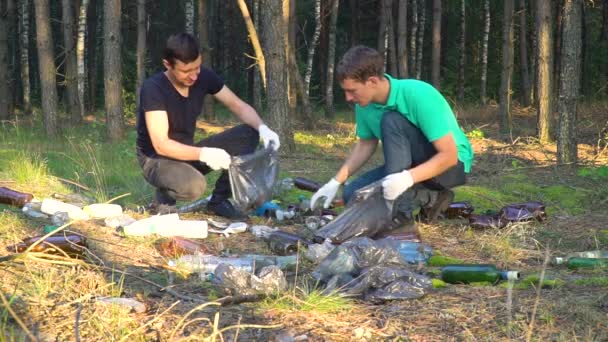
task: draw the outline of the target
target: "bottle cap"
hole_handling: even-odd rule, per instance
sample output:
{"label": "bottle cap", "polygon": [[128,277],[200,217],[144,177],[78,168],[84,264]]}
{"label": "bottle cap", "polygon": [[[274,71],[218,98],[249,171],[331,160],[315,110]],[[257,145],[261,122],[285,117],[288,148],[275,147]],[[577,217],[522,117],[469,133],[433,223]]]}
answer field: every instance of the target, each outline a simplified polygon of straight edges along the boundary
{"label": "bottle cap", "polygon": [[506,274],[505,279],[508,280],[515,280],[519,279],[520,276],[519,272],[515,271],[508,271],[504,273]]}
{"label": "bottle cap", "polygon": [[563,264],[565,262],[565,258],[559,257],[555,257],[553,261],[554,264],[557,265]]}

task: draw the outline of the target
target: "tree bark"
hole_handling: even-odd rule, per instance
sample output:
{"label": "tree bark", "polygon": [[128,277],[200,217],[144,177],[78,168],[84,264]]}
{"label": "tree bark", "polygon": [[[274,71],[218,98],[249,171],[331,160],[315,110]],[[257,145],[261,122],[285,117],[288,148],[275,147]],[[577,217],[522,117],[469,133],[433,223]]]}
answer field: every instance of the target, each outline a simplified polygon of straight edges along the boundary
{"label": "tree bark", "polygon": [[8,57],[9,53],[8,34],[9,26],[8,5],[7,0],[0,0],[0,120],[7,120],[12,116],[9,112],[10,108],[10,100],[12,96],[8,81],[10,80],[9,73],[9,62]]}
{"label": "tree bark", "polygon": [[464,100],[465,90],[465,78],[466,56],[466,15],[465,0],[461,0],[460,3],[461,7],[460,20],[460,47],[459,84],[458,97],[461,104]]}
{"label": "tree bark", "polygon": [[547,1],[536,1],[536,17],[538,53],[538,77],[537,81],[538,103],[538,135],[541,143],[551,142],[553,134],[552,120],[553,116],[552,86],[553,60],[553,35],[552,24],[551,3]]}
{"label": "tree bark", "polygon": [[335,61],[336,39],[336,28],[339,5],[339,0],[332,0],[331,13],[329,26],[328,49],[327,67],[326,88],[325,94],[326,94],[325,116],[328,118],[333,118],[334,114],[334,102],[333,93],[334,79]]}
{"label": "tree bark", "polygon": [[490,9],[490,0],[484,0],[484,28],[482,38],[482,47],[481,70],[480,100],[484,106],[487,102],[486,85],[487,87],[487,72],[488,50],[488,46],[490,27],[491,22]]}
{"label": "tree bark", "polygon": [[185,32],[186,32],[190,34],[194,34],[194,5],[193,0],[185,0],[184,4],[185,24]]}
{"label": "tree bark", "polygon": [[136,67],[137,71],[136,90],[136,98],[138,108],[140,103],[140,91],[146,76],[145,70],[146,50],[147,23],[146,16],[147,18],[146,9],[146,0],[137,0],[137,34]]}
{"label": "tree bark", "polygon": [[62,0],[62,16],[63,24],[64,52],[66,61],[65,66],[65,73],[64,80],[67,92],[67,110],[69,114],[71,123],[74,124],[80,122],[82,119],[79,101],[78,98],[78,71],[77,58],[75,46],[75,27],[73,1],[69,0]]}
{"label": "tree bark", "polygon": [[[386,2],[389,0],[380,0],[378,3],[378,22],[379,20],[378,33],[377,50],[385,62],[385,66],[388,59],[387,56],[387,44],[388,40],[387,39],[388,32],[387,27],[387,12],[385,9]],[[333,4],[335,0],[330,0],[333,9]],[[331,25],[329,29],[331,30]]]}
{"label": "tree bark", "polygon": [[561,62],[561,46],[562,38],[561,40],[562,30],[562,17],[564,5],[564,0],[555,0],[551,2],[555,7],[553,13],[555,13],[555,29],[553,39],[553,68],[552,70],[554,77],[552,85],[553,86],[552,90],[555,97],[559,93]]}
{"label": "tree bark", "polygon": [[519,16],[520,21],[519,34],[519,43],[520,57],[521,75],[522,97],[522,105],[526,107],[530,106],[531,102],[531,96],[530,75],[528,67],[527,37],[528,36],[527,27],[526,3],[525,0],[519,0],[519,7],[520,11]]}
{"label": "tree bark", "polygon": [[8,100],[9,113],[9,117],[14,115],[18,85],[17,80],[19,78],[16,72],[18,69],[17,65],[18,55],[17,57],[18,49],[18,40],[19,38],[18,33],[19,17],[17,14],[15,0],[7,0],[7,16],[8,32],[7,30],[8,38],[8,53],[7,60],[9,65],[8,72],[8,86],[11,91],[11,96]]}
{"label": "tree bark", "polygon": [[80,117],[83,118],[85,114],[85,97],[84,97],[86,85],[85,60],[85,44],[87,24],[87,11],[89,0],[81,0],[78,19],[78,32],[76,48],[78,75],[77,73],[78,96],[78,100],[80,113]]}
{"label": "tree bark", "polygon": [[[263,112],[262,91],[262,81],[259,70],[259,66],[257,63],[254,67],[253,80],[253,105],[255,109],[259,112]],[[257,32],[261,32],[260,27],[260,21],[259,0],[252,0],[252,12],[253,18],[254,28]],[[260,33],[260,36],[264,35]]]}
{"label": "tree bark", "polygon": [[101,6],[99,0],[91,0],[91,3],[89,7],[89,15],[87,45],[88,67],[87,74],[89,87],[88,92],[89,104],[88,111],[94,111],[97,103],[97,80],[99,55],[102,50],[98,47],[99,43],[99,38],[102,34],[101,30],[103,29],[102,20],[102,15],[96,15],[100,12],[98,6]]}
{"label": "tree bark", "polygon": [[417,54],[416,61],[415,66],[416,64],[416,78],[421,80],[422,74],[422,65],[424,46],[424,41],[426,18],[426,0],[420,0],[420,7],[419,5],[420,12],[419,19],[418,36],[416,52]]}
{"label": "tree bark", "polygon": [[[359,28],[360,24],[359,19],[359,0],[349,0],[349,4],[351,12],[350,20],[351,26],[351,31],[350,38],[351,40],[350,45],[353,46],[357,45],[359,41]],[[318,5],[320,8],[320,0],[315,0],[315,7]]]}
{"label": "tree bark", "polygon": [[121,33],[120,29],[121,7],[121,0],[104,0],[104,93],[106,114],[107,132],[111,141],[117,141],[123,137],[123,118],[122,87],[121,46]]}
{"label": "tree bark", "polygon": [[308,96],[305,92],[304,82],[298,70],[295,52],[293,48],[289,50],[288,58],[289,66],[292,71],[294,78],[296,89],[301,99],[302,105],[302,118],[306,129],[311,130],[315,128],[315,122],[312,116],[312,111]]}
{"label": "tree bark", "polygon": [[321,24],[322,24],[320,15],[321,7],[321,0],[315,0],[315,7],[314,11],[315,23],[315,29],[310,43],[308,48],[305,77],[304,78],[304,83],[306,96],[309,97],[310,83],[312,74],[312,70],[314,58],[315,50],[319,40],[321,29]]}
{"label": "tree bark", "polygon": [[20,56],[21,66],[21,77],[23,97],[22,99],[23,105],[23,111],[26,116],[32,113],[31,100],[31,88],[29,68],[29,32],[30,28],[29,9],[29,0],[21,0],[20,9],[19,38],[19,48],[21,52]]}
{"label": "tree bark", "polygon": [[536,6],[535,1],[531,0],[529,3],[529,8],[530,14],[533,19],[533,23],[534,29],[530,30],[531,46],[530,70],[531,74],[531,103],[537,107],[537,101],[538,93],[537,89],[538,81],[538,66],[537,62],[538,52],[538,48],[537,33],[535,25],[536,9],[535,11]]}
{"label": "tree bark", "polygon": [[[209,37],[209,24],[211,12],[208,7],[208,4],[206,0],[199,0],[198,5],[198,26],[199,42],[201,50],[201,54],[204,66],[208,68],[213,68],[213,63]],[[206,96],[204,101],[203,110],[204,117],[208,120],[215,120],[214,99],[212,96]]]}
{"label": "tree bark", "polygon": [[387,22],[387,41],[388,69],[390,74],[394,76],[398,76],[397,55],[395,37],[395,32],[393,12],[392,10],[393,6],[393,0],[385,0],[385,5],[384,9],[386,14]]}
{"label": "tree bark", "polygon": [[409,67],[411,71],[413,77],[419,78],[417,71],[418,64],[417,63],[417,49],[421,49],[421,47],[417,46],[417,42],[420,38],[418,32],[419,28],[418,17],[418,7],[417,0],[411,0],[411,29],[410,36]]}
{"label": "tree bark", "polygon": [[[249,39],[254,49],[256,57],[256,61],[260,69],[260,74],[263,82],[264,90],[267,86],[266,79],[266,66],[264,54],[261,47],[260,42],[248,9],[246,4],[244,0],[238,0],[238,4],[241,11],[246,24],[249,35]],[[282,4],[279,8],[281,12],[283,9]]]}
{"label": "tree bark", "polygon": [[261,6],[268,15],[268,19],[262,21],[265,41],[265,49],[268,62],[267,79],[266,83],[267,87],[268,116],[270,124],[280,136],[283,150],[293,151],[294,147],[293,135],[290,121],[288,116],[287,87],[287,79],[285,71],[288,67],[285,52],[285,38],[287,31],[283,16],[283,6],[282,1],[290,1],[288,0],[261,0]]}
{"label": "tree bark", "polygon": [[510,110],[511,98],[511,83],[513,64],[513,22],[514,0],[504,0],[504,15],[503,30],[502,61],[501,84],[499,98],[499,124],[501,132],[508,133],[512,130],[512,123]]}
{"label": "tree bark", "polygon": [[407,0],[399,0],[398,7],[398,23],[397,46],[398,74],[398,78],[408,78],[408,71],[407,38]]}
{"label": "tree bark", "polygon": [[576,128],[577,104],[580,86],[580,78],[581,70],[580,66],[581,52],[582,14],[582,8],[583,4],[581,0],[565,0],[564,4],[562,42],[562,57],[559,98],[558,105],[560,115],[557,145],[557,160],[558,164],[569,163],[576,163],[577,159],[577,132]]}
{"label": "tree bark", "polygon": [[287,30],[287,34],[285,38],[286,58],[288,67],[287,71],[288,83],[288,98],[289,116],[293,118],[297,117],[297,97],[296,90],[297,86],[295,82],[296,73],[299,73],[295,56],[292,63],[290,56],[293,49],[295,49],[295,28],[294,24],[296,19],[295,14],[295,5],[294,0],[285,0],[283,3],[283,17],[285,21],[285,25]]}
{"label": "tree bark", "polygon": [[42,108],[44,115],[44,123],[47,136],[54,137],[58,134],[57,115],[57,97],[55,64],[53,56],[53,46],[50,22],[50,9],[48,0],[35,0],[36,37],[42,95]]}
{"label": "tree bark", "polygon": [[433,0],[433,25],[432,46],[433,44],[432,53],[432,83],[435,88],[440,89],[440,74],[441,42],[441,32],[442,10],[442,0]]}

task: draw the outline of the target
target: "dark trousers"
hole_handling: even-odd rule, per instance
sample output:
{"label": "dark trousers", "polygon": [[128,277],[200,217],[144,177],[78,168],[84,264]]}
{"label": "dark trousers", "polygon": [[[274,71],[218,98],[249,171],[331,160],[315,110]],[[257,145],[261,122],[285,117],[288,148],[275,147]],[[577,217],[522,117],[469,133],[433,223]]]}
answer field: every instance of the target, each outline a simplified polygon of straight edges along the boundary
{"label": "dark trousers", "polygon": [[[152,158],[139,153],[138,158],[144,177],[148,183],[157,188],[156,195],[156,201],[160,204],[175,204],[177,200],[191,201],[200,198],[203,194],[207,185],[205,175],[212,171],[208,165],[199,161],[181,161],[159,156]],[[259,136],[258,131],[247,125],[240,125],[220,133],[201,140],[194,146],[222,148],[232,156],[251,154],[256,148],[259,142]],[[214,188],[211,203],[218,203],[231,197],[231,189],[227,170],[222,170]]]}
{"label": "dark trousers", "polygon": [[[385,176],[418,166],[433,157],[437,152],[434,146],[423,134],[420,129],[416,127],[399,112],[388,112],[383,115],[381,123],[381,129],[383,138],[382,143],[385,164],[377,168],[367,172],[345,186],[343,190],[345,204],[351,199],[355,191],[385,177]],[[422,205],[429,201],[431,191],[438,191],[451,188],[465,183],[464,165],[460,162],[436,177],[415,185],[398,198],[396,204],[401,207],[405,206],[409,212],[416,206],[411,202],[418,202]]]}

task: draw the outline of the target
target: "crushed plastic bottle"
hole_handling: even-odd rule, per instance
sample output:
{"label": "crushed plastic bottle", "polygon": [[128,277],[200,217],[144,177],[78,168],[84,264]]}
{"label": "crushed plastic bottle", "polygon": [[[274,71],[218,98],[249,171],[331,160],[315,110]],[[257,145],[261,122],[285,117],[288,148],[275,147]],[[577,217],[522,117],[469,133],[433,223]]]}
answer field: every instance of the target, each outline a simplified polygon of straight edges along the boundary
{"label": "crushed plastic bottle", "polygon": [[46,219],[50,216],[46,214],[45,214],[40,211],[41,207],[41,202],[35,199],[30,202],[26,203],[22,208],[22,212],[26,215],[33,218],[41,218]]}
{"label": "crushed plastic bottle", "polygon": [[442,268],[441,279],[447,283],[458,284],[466,284],[474,282],[489,282],[494,284],[502,280],[515,280],[519,279],[519,272],[515,271],[501,271],[497,270],[495,265],[487,264],[460,264],[458,265],[448,265]]}
{"label": "crushed plastic bottle", "polygon": [[396,247],[403,258],[407,262],[411,264],[416,264],[423,263],[425,264],[432,255],[433,252],[431,247],[427,245],[422,244],[418,242],[408,241],[397,241]]}
{"label": "crushed plastic bottle", "polygon": [[41,210],[42,212],[49,215],[53,215],[57,212],[67,212],[70,220],[85,220],[89,219],[89,215],[80,208],[72,204],[66,203],[54,199],[46,198],[42,201]]}
{"label": "crushed plastic bottle", "polygon": [[308,260],[312,262],[317,263],[324,259],[324,258],[328,256],[335,247],[336,246],[332,244],[330,239],[326,239],[322,244],[313,244],[309,245],[306,251],[305,256]]}
{"label": "crushed plastic bottle", "polygon": [[69,222],[70,220],[69,216],[67,212],[59,211],[57,212],[51,216],[51,221],[54,225],[61,226]]}
{"label": "crushed plastic bottle", "polygon": [[3,203],[21,208],[27,203],[33,200],[33,194],[19,192],[5,187],[0,187],[0,203]]}

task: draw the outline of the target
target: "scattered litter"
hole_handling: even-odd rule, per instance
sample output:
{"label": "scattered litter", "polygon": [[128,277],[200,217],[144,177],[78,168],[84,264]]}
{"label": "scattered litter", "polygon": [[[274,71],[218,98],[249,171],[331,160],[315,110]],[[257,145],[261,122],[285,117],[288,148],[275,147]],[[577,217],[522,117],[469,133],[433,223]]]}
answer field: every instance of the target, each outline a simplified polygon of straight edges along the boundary
{"label": "scattered litter", "polygon": [[[61,232],[54,235],[49,236],[30,250],[33,252],[42,252],[52,254],[57,254],[62,255],[67,254],[71,256],[75,256],[82,255],[84,251],[88,246],[86,240],[83,236],[76,234],[69,234]],[[22,253],[44,236],[34,236],[14,245],[6,247],[9,252],[16,253]]]}
{"label": "scattered litter", "polygon": [[218,230],[210,228],[209,227],[208,232],[223,234],[226,238],[230,237],[231,234],[236,234],[244,232],[247,230],[247,224],[243,222],[235,222],[226,226],[226,228],[222,230]]}
{"label": "scattered litter", "polygon": [[39,201],[35,199],[30,202],[26,203],[22,208],[22,212],[26,215],[33,218],[42,218],[47,219],[50,217],[40,211],[42,203],[42,202]]}
{"label": "scattered litter", "polygon": [[51,216],[51,221],[54,225],[61,226],[69,222],[70,220],[68,213],[63,211],[58,211]]}
{"label": "scattered litter", "polygon": [[155,242],[155,246],[161,255],[167,257],[178,257],[184,255],[189,255],[210,254],[211,252],[209,248],[202,242],[184,238],[180,237],[169,237],[167,238],[161,238]]}
{"label": "scattered litter", "polygon": [[132,223],[126,226],[122,227],[122,233],[127,236],[148,236],[154,234],[167,237],[174,236],[179,236],[187,238],[198,238],[203,239],[207,237],[208,228],[206,220],[180,220],[177,213],[152,216]]}
{"label": "scattered litter", "polygon": [[121,206],[117,204],[105,203],[97,203],[91,204],[83,207],[83,211],[88,214],[91,218],[96,219],[102,219],[119,216],[123,214],[123,210]]}
{"label": "scattered litter", "polygon": [[119,227],[125,227],[137,221],[129,215],[127,214],[123,214],[119,216],[109,217],[104,220],[104,222],[105,226],[111,228],[115,229]]}
{"label": "scattered litter", "polygon": [[448,265],[442,268],[441,274],[441,278],[445,283],[460,284],[466,284],[476,282],[488,282],[494,284],[502,280],[518,280],[520,275],[518,271],[498,271],[495,265],[485,264],[459,264],[457,265]]}
{"label": "scattered litter", "polygon": [[327,239],[321,244],[313,244],[309,245],[307,250],[305,253],[305,258],[314,263],[317,263],[326,258],[331,252],[335,247],[331,242],[331,240]]}
{"label": "scattered litter", "polygon": [[212,255],[184,255],[175,260],[169,261],[169,265],[173,267],[183,268],[192,272],[199,272],[202,279],[206,279],[206,276],[213,273],[219,264],[228,264],[251,273],[254,269],[257,271],[266,266],[276,265],[283,270],[291,270],[295,269],[297,259],[295,255],[285,256],[259,255],[251,254],[238,257],[220,257]]}
{"label": "scattered litter", "polygon": [[72,204],[66,203],[53,199],[49,198],[45,198],[42,202],[41,209],[42,212],[49,215],[53,215],[57,212],[66,212],[70,220],[87,220],[90,216],[80,208]]}
{"label": "scattered litter", "polygon": [[210,196],[195,201],[177,208],[178,212],[181,213],[186,213],[198,211],[205,207],[211,199],[211,194]]}
{"label": "scattered litter", "polygon": [[3,203],[21,208],[27,203],[33,200],[33,194],[19,192],[5,187],[0,187],[0,203]]}
{"label": "scattered litter", "polygon": [[214,272],[213,283],[217,285],[230,295],[239,295],[268,294],[282,291],[287,288],[287,281],[282,271],[276,266],[266,266],[261,269],[257,276],[246,270],[234,267],[233,265],[223,263],[218,265]]}
{"label": "scattered litter", "polygon": [[278,228],[273,228],[268,226],[262,225],[253,225],[250,230],[251,232],[256,238],[267,239],[273,232],[278,231]]}
{"label": "scattered litter", "polygon": [[279,255],[286,255],[296,253],[298,250],[298,245],[301,244],[307,246],[311,244],[311,242],[298,235],[278,230],[271,233],[266,240],[267,240],[270,250]]}
{"label": "scattered litter", "polygon": [[97,297],[95,302],[110,305],[118,305],[129,309],[137,313],[142,313],[146,312],[146,305],[136,300],[131,298],[109,297]]}

